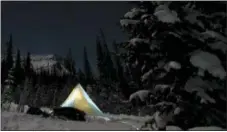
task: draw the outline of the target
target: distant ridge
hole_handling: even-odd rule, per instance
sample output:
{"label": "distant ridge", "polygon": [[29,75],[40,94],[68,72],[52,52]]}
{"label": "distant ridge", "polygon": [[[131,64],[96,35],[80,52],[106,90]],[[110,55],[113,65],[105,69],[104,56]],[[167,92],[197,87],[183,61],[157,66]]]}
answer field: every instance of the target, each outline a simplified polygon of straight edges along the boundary
{"label": "distant ridge", "polygon": [[[50,75],[53,71],[54,73],[54,68],[56,69],[57,75],[62,76],[60,75],[67,74],[65,75],[70,74],[69,70],[64,66],[64,58],[58,55],[54,54],[38,55],[40,54],[32,54],[30,55],[32,67],[35,71],[37,73],[41,72],[41,70],[45,71],[49,71]],[[22,65],[22,67],[26,58],[26,56],[21,56]],[[14,54],[14,62],[16,58],[16,57]]]}

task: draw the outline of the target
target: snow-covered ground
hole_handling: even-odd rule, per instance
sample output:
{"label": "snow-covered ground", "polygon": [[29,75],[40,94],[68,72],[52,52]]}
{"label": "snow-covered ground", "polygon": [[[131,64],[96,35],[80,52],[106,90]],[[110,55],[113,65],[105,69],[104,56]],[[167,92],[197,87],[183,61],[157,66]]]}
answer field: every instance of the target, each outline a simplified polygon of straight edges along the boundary
{"label": "snow-covered ground", "polygon": [[116,121],[111,121],[107,122],[103,120],[100,119],[90,120],[87,122],[73,121],[68,121],[57,119],[47,118],[43,118],[39,116],[24,114],[25,113],[7,112],[1,112],[1,130],[136,130],[133,126],[125,123],[123,123]]}
{"label": "snow-covered ground", "polygon": [[[3,111],[2,113],[1,111],[1,130],[136,130],[144,123],[142,122],[148,118],[149,117],[142,117],[123,115],[113,115],[107,114],[106,116],[113,120],[107,121],[100,118],[95,118],[89,117],[89,119],[87,122],[75,121],[67,121],[59,119],[49,118],[43,118],[39,116],[25,114],[23,113],[11,112],[7,112]],[[213,130],[211,131],[224,130],[222,128],[214,126],[208,126],[206,127],[197,127],[189,129],[190,130]],[[179,127],[175,126],[167,126],[167,130],[172,131],[176,131],[181,130]]]}

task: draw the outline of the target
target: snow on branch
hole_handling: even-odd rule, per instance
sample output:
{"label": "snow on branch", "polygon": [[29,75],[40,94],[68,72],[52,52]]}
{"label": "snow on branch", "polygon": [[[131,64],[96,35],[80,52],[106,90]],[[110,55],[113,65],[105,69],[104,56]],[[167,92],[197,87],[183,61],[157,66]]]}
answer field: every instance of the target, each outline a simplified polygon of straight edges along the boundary
{"label": "snow on branch", "polygon": [[193,52],[195,53],[191,56],[190,61],[194,66],[200,68],[204,70],[206,70],[215,77],[217,77],[221,79],[224,79],[226,76],[226,72],[222,66],[220,61],[218,57],[208,52],[200,51],[196,52]]}
{"label": "snow on branch", "polygon": [[120,20],[121,27],[122,26],[125,27],[123,26],[127,27],[129,25],[134,25],[139,23],[141,21],[137,20],[124,19]]}
{"label": "snow on branch", "polygon": [[227,51],[227,44],[221,41],[219,41],[212,43],[208,43],[208,46],[213,49],[215,50],[219,50],[223,52],[225,54]]}
{"label": "snow on branch", "polygon": [[126,18],[130,18],[131,19],[135,17],[141,13],[141,12],[145,12],[145,10],[143,9],[138,8],[134,8],[130,11],[128,12],[123,16]]}
{"label": "snow on branch", "polygon": [[175,11],[171,11],[167,6],[168,5],[162,5],[158,6],[155,10],[155,13],[154,14],[158,19],[159,20],[165,23],[175,23],[180,21],[180,19],[178,17],[176,12]]}
{"label": "snow on branch", "polygon": [[224,36],[219,33],[216,32],[211,30],[208,30],[202,33],[202,34],[204,38],[208,38],[210,37],[213,38],[217,38],[215,39],[220,40],[226,43],[227,43],[227,37]]}
{"label": "snow on branch", "polygon": [[190,78],[187,82],[185,86],[185,90],[190,93],[195,92],[197,93],[197,97],[198,95],[201,99],[201,103],[204,103],[211,102],[209,103],[213,103],[217,102],[206,93],[208,91],[213,91],[213,89],[204,81],[199,77],[194,77],[196,78]]}
{"label": "snow on branch", "polygon": [[149,43],[149,40],[148,39],[134,38],[130,40],[129,43],[134,46],[136,46],[138,44],[147,43],[145,44]]}

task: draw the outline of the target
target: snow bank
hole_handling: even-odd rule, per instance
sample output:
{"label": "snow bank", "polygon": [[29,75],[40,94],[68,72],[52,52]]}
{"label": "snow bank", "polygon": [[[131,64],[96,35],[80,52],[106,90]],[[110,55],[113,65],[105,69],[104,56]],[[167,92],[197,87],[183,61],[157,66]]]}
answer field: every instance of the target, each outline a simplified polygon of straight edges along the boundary
{"label": "snow bank", "polygon": [[215,126],[205,126],[203,127],[196,127],[188,129],[188,131],[224,131],[225,129]]}

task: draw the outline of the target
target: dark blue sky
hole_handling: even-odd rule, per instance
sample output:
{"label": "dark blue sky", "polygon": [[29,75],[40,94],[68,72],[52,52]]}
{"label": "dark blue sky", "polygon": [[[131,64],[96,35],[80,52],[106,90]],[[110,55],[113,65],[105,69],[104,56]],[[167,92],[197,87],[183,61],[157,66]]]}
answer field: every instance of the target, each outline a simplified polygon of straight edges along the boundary
{"label": "dark blue sky", "polygon": [[9,34],[12,33],[13,37],[13,41],[14,47],[19,48],[23,54],[28,51],[34,54],[52,54],[65,55],[69,48],[72,48],[73,56],[77,64],[77,66],[82,67],[83,63],[83,46],[86,46],[87,48],[89,59],[93,68],[95,68],[95,64],[96,54],[95,44],[96,36],[99,32],[99,28],[102,28],[105,34],[110,46],[114,39],[121,41],[126,39],[126,34],[122,32],[120,28],[117,24],[122,16],[133,6],[126,2],[79,2],[73,1],[75,2],[56,2],[40,2],[1,2],[2,24],[2,44],[4,44],[8,39]]}

